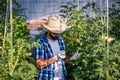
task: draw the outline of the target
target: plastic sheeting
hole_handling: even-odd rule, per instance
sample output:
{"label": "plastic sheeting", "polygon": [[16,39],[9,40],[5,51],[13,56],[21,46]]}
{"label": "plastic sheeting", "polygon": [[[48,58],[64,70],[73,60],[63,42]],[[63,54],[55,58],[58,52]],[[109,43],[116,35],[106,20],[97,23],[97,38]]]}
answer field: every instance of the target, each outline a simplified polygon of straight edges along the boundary
{"label": "plastic sheeting", "polygon": [[[99,8],[106,9],[106,0],[19,0],[19,2],[22,6],[22,8],[25,8],[25,14],[27,17],[28,24],[29,23],[34,22],[34,21],[42,19],[47,19],[48,16],[55,15],[59,15],[59,12],[61,8],[60,6],[67,3],[67,2],[71,2],[75,3],[78,7],[79,10],[81,8],[89,2],[96,2]],[[96,15],[89,10],[87,12],[92,16],[90,17],[94,17]],[[110,4],[111,4],[117,0],[109,0]]]}

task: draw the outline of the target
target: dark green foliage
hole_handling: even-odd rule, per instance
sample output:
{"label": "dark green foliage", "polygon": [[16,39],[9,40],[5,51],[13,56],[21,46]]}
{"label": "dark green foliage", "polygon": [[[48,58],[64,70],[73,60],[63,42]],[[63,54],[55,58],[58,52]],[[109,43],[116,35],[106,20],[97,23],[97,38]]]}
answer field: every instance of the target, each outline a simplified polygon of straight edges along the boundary
{"label": "dark green foliage", "polygon": [[[65,40],[67,50],[67,54],[70,56],[72,55],[77,51],[81,53],[81,57],[79,60],[72,62],[69,64],[67,64],[68,78],[68,80],[116,80],[120,79],[120,68],[119,70],[120,64],[119,66],[120,62],[119,60],[120,58],[119,50],[120,48],[120,44],[118,39],[118,35],[113,34],[115,33],[119,33],[114,31],[112,32],[111,26],[112,28],[119,26],[117,21],[111,23],[114,27],[109,24],[109,29],[111,33],[109,34],[109,38],[107,38],[105,37],[106,33],[106,15],[105,13],[101,20],[98,13],[103,13],[97,10],[101,10],[96,8],[95,7],[95,3],[91,3],[93,4],[88,4],[81,10],[75,10],[75,8],[69,9],[63,6],[65,9],[63,9],[65,13],[61,13],[66,15],[69,17],[70,17],[68,24],[72,26],[72,28],[67,31],[63,34],[63,36]],[[83,15],[86,8],[87,10],[91,5],[96,14],[98,14],[95,18],[89,18],[89,16]],[[115,36],[112,39],[111,41],[110,38],[111,37]],[[71,13],[72,17],[67,13]],[[108,21],[112,21],[111,17]],[[107,48],[107,44],[108,42],[109,46]],[[116,16],[118,16],[117,14],[119,13],[117,13],[116,12]],[[68,4],[65,6],[69,6]],[[111,15],[111,16],[115,16],[115,15]],[[116,25],[113,23],[117,23]],[[116,20],[116,18],[114,19]]]}
{"label": "dark green foliage", "polygon": [[112,5],[112,8],[110,8],[110,15],[109,13],[110,17],[110,26],[111,24],[110,34],[114,36],[118,39],[120,40],[120,36],[119,38],[120,34],[120,1],[117,1],[116,3]]}
{"label": "dark green foliage", "polygon": [[[103,15],[101,20],[99,13],[106,13],[105,11],[101,12],[100,9],[97,8],[95,3],[89,3],[80,10],[76,10],[76,5],[73,3],[68,2],[67,5],[60,6],[62,7],[61,14],[64,18],[68,18],[68,25],[69,25],[73,26],[69,29],[62,35],[66,43],[67,55],[71,56],[77,51],[81,53],[81,57],[77,60],[66,65],[67,67],[68,76],[68,80],[119,80],[120,78],[120,49],[120,37],[119,39],[120,32],[119,28],[120,22],[120,18],[119,20],[120,15],[119,12],[120,12],[119,8],[116,8],[116,4],[120,6],[120,1],[119,1],[110,9],[109,20],[109,38],[106,38],[106,14]],[[1,0],[0,3],[0,79],[5,80],[34,80],[34,77],[36,77],[38,72],[34,61],[32,57],[31,59],[31,47],[37,47],[41,46],[36,43],[31,44],[30,45],[28,40],[29,38],[27,27],[27,24],[25,20],[26,16],[19,14],[20,8],[21,10],[20,5],[17,1],[18,0],[13,0],[13,3],[15,3],[17,7],[17,9],[13,8],[13,45],[11,50],[10,24],[9,17],[9,13],[8,11],[7,30],[6,37],[4,37],[5,25],[5,20],[7,5],[9,0]],[[85,11],[91,7],[93,11],[97,14],[95,18],[91,18],[87,15],[89,14],[84,15]],[[110,40],[110,37],[112,37],[112,40]],[[109,44],[107,48],[107,43]],[[3,45],[4,40],[5,44]],[[22,11],[24,12],[24,8]]]}
{"label": "dark green foliage", "polygon": [[[19,7],[15,8],[13,6],[13,17],[12,24],[13,22],[12,39],[11,36],[11,28],[9,16],[9,11],[7,13],[7,7],[9,0],[1,0],[0,3],[0,21],[0,80],[34,80],[34,76],[35,78],[37,75],[37,70],[35,65],[34,65],[35,63],[32,57],[31,56],[31,47],[38,46],[34,44],[31,45],[29,42],[29,31],[27,29],[27,24],[24,15],[19,14],[20,9],[20,5],[18,4],[17,0],[12,0],[14,4],[15,5]],[[6,22],[6,28],[5,27],[5,20]],[[6,34],[5,35],[5,30],[6,30]],[[11,45],[12,42],[12,47]],[[7,14],[8,16],[6,16]]]}

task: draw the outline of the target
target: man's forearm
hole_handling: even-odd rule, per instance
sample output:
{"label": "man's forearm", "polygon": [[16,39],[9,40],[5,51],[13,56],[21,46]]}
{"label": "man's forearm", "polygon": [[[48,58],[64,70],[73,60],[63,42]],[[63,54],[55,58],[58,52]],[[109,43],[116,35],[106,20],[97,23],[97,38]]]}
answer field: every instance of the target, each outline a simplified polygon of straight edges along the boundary
{"label": "man's forearm", "polygon": [[50,58],[46,60],[36,59],[36,64],[39,69],[42,69],[49,66],[51,64],[55,62],[56,62],[56,58],[55,57],[51,57],[53,58]]}

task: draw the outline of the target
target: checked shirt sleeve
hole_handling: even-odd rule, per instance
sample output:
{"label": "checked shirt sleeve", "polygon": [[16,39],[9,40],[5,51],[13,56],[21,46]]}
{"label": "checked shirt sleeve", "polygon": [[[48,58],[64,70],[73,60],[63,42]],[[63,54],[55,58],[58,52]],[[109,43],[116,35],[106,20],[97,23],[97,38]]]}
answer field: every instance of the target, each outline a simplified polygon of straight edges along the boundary
{"label": "checked shirt sleeve", "polygon": [[38,59],[44,59],[44,49],[42,43],[40,48],[36,48],[36,52],[35,50],[36,55],[36,59],[40,58]]}

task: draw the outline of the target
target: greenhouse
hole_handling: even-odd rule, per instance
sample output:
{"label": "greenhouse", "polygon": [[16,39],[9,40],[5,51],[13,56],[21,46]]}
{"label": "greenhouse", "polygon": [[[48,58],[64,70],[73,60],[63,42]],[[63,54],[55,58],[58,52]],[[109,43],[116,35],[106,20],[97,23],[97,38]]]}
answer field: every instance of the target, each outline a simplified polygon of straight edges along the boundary
{"label": "greenhouse", "polygon": [[120,0],[0,0],[0,80],[119,80],[120,78],[120,38]]}

